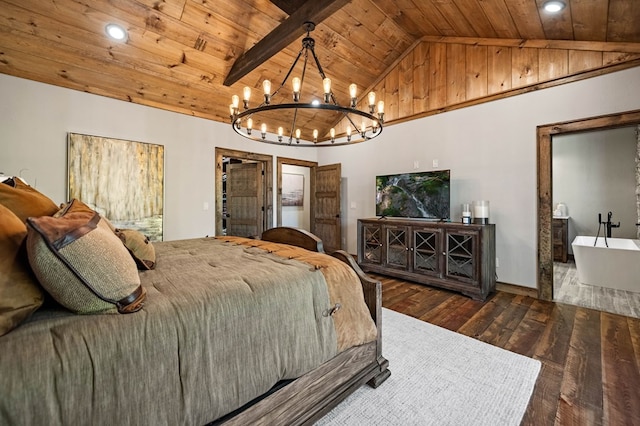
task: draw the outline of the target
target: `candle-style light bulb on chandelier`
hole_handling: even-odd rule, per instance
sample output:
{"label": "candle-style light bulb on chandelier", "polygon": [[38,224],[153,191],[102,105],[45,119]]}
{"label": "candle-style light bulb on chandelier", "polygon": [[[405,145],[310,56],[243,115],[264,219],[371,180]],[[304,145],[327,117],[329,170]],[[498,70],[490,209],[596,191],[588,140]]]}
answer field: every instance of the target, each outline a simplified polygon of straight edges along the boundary
{"label": "candle-style light bulb on chandelier", "polygon": [[[264,79],[262,87],[264,95],[259,105],[251,109],[251,88],[244,87],[241,112],[239,96],[233,94],[230,109],[231,124],[236,133],[251,140],[273,144],[309,147],[338,146],[368,141],[378,136],[382,131],[384,119],[384,101],[376,101],[374,92],[368,93],[369,111],[363,111],[356,108],[358,96],[356,83],[349,86],[349,103],[345,106],[340,105],[337,101],[331,86],[331,80],[325,74],[314,49],[315,42],[309,33],[315,29],[315,23],[308,22],[303,26],[307,34],[302,41],[302,48],[280,85],[271,93],[271,82]],[[322,82],[323,99],[313,99],[306,103],[300,101],[303,97],[302,90],[305,78],[307,65],[310,57],[314,60]],[[339,123],[344,121],[346,125],[344,134],[337,135],[333,126],[326,135],[320,137],[317,127],[310,123],[311,118],[315,118],[324,113],[325,122]],[[281,103],[276,103],[280,90],[284,87],[301,57],[304,59],[301,76],[291,77],[292,100],[285,100]],[[307,135],[302,133],[300,121],[304,123],[304,128],[316,128]],[[255,126],[259,128],[260,132],[253,131]]]}

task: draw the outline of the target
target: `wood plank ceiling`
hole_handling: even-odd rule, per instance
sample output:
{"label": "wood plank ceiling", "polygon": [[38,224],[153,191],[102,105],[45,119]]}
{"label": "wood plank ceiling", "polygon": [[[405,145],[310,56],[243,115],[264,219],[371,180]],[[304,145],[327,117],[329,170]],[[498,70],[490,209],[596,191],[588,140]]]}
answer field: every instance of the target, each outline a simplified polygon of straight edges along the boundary
{"label": "wood plank ceiling", "polygon": [[[265,78],[279,85],[301,48],[302,30],[289,44],[228,87],[223,84],[237,59],[271,33],[300,19],[301,10],[313,10],[312,3],[326,3],[326,16],[319,14],[314,36],[320,62],[331,80],[338,103],[348,104],[348,84],[357,83],[361,96],[373,88],[390,101],[386,122],[398,122],[496,93],[623,62],[637,67],[640,53],[640,0],[564,0],[566,8],[556,16],[543,11],[544,0],[353,0],[349,1],[249,0],[0,0],[0,72],[10,75],[227,123],[232,94],[241,95],[243,86],[253,87],[255,99]],[[303,88],[303,96],[322,97],[320,78],[312,65]],[[109,23],[122,24],[128,31],[127,42],[116,42],[106,38],[104,27]],[[536,76],[523,79],[514,62],[533,58]],[[495,57],[502,48],[510,49],[508,71],[495,66]],[[464,93],[450,89],[457,76],[463,81]],[[322,135],[337,124],[329,118],[320,127]],[[438,96],[438,84],[449,87]],[[470,84],[481,75],[483,84]],[[283,96],[290,96],[290,88],[284,87]],[[562,71],[548,71],[558,65]],[[411,108],[401,106],[410,101]]]}

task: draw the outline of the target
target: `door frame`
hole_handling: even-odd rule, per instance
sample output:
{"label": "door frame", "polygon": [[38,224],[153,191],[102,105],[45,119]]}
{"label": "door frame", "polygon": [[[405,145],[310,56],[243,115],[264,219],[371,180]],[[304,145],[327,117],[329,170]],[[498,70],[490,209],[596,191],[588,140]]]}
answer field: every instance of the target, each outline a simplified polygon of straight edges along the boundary
{"label": "door frame", "polygon": [[263,181],[263,185],[265,208],[265,213],[263,216],[263,229],[266,230],[272,227],[273,219],[273,156],[267,155],[235,150],[215,147],[215,159],[216,163],[215,172],[215,202],[216,206],[215,223],[215,234],[219,236],[223,233],[222,223],[223,221],[222,183],[223,165],[223,157],[226,157],[263,163],[263,168],[265,175]]}
{"label": "door frame", "polygon": [[631,125],[640,124],[640,109],[624,112],[552,124],[537,126],[537,152],[538,204],[537,208],[538,214],[538,298],[551,301],[553,297],[553,255],[552,232],[552,193],[552,136],[594,130],[603,130]]}
{"label": "door frame", "polygon": [[[277,157],[277,164],[277,226],[282,226],[282,166],[286,164],[295,166],[306,167],[310,168],[310,183],[311,193],[313,194],[315,186],[315,173],[318,166],[317,162],[296,159],[283,157]],[[310,226],[313,228],[315,212],[315,197],[310,195]],[[309,228],[308,232],[313,232],[313,230]]]}

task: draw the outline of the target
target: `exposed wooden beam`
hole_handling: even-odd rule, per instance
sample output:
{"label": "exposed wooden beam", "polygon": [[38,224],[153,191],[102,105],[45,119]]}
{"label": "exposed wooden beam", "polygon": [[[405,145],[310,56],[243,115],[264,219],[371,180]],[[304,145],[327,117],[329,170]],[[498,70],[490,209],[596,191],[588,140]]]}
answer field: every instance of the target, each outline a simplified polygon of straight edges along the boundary
{"label": "exposed wooden beam", "polygon": [[305,22],[311,21],[318,24],[348,3],[351,0],[317,0],[313,1],[307,1],[271,32],[235,61],[229,73],[224,82],[224,86],[230,86],[246,75],[261,64],[286,47],[305,33],[303,26]]}
{"label": "exposed wooden beam", "polygon": [[289,15],[293,14],[297,10],[308,1],[306,0],[271,0],[271,2],[283,11]]}

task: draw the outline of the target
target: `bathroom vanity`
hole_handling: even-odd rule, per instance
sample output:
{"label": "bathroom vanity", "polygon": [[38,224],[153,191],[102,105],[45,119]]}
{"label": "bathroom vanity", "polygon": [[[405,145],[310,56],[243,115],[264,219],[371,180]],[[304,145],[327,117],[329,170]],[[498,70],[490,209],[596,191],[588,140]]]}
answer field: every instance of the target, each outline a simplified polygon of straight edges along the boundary
{"label": "bathroom vanity", "polygon": [[552,221],[553,261],[566,263],[568,260],[568,226],[569,216],[554,216]]}

